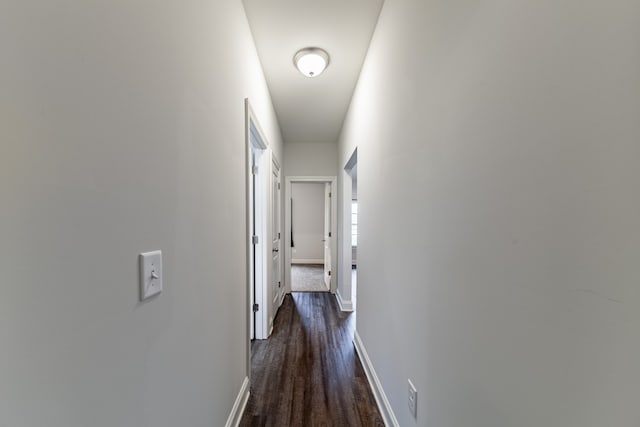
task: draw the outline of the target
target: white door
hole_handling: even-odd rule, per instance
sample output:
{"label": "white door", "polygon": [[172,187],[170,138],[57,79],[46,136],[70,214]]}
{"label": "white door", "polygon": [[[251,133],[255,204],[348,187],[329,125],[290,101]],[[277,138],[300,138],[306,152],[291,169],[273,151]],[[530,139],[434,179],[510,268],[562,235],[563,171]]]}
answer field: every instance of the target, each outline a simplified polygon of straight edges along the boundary
{"label": "white door", "polygon": [[281,194],[280,171],[279,165],[274,158],[272,166],[271,186],[272,190],[272,273],[272,281],[271,285],[272,291],[272,309],[273,317],[275,317],[276,312],[281,303],[284,296],[284,289],[282,281],[281,266]]}
{"label": "white door", "polygon": [[324,276],[325,286],[329,289],[331,289],[331,238],[332,240],[331,231],[331,204],[332,200],[331,187],[331,183],[325,183],[324,223],[324,236],[323,240],[324,244]]}

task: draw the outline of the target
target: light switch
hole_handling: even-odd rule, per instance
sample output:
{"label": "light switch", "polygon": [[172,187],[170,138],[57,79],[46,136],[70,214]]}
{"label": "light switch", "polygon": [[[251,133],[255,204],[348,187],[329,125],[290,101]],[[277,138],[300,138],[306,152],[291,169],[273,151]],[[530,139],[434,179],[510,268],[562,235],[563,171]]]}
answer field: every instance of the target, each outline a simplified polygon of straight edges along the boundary
{"label": "light switch", "polygon": [[140,267],[140,300],[143,301],[161,292],[162,290],[162,254],[160,250],[149,252],[141,253],[139,257]]}

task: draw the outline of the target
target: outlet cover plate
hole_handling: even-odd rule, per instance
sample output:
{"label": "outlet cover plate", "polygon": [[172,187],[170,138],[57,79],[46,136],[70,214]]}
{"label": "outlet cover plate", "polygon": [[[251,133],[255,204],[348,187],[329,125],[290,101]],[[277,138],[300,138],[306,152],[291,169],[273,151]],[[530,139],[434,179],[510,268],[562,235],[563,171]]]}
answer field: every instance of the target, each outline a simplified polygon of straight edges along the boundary
{"label": "outlet cover plate", "polygon": [[139,255],[140,270],[140,300],[143,301],[155,295],[159,294],[162,290],[163,285],[162,264],[162,254],[160,250],[142,253]]}
{"label": "outlet cover plate", "polygon": [[408,404],[410,412],[414,418],[417,418],[417,390],[409,378],[408,383]]}

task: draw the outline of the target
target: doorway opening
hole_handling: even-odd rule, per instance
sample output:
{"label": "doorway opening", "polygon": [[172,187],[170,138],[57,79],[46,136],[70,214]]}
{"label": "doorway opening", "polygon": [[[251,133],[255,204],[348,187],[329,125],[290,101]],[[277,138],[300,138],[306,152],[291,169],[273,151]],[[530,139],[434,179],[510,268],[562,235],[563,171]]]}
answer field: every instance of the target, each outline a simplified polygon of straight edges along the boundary
{"label": "doorway opening", "polygon": [[326,252],[327,240],[330,234],[330,187],[330,183],[314,182],[292,182],[291,187],[290,199],[291,221],[290,242],[291,256],[291,292],[328,292],[330,288],[330,277],[327,273],[330,269],[330,251]]}
{"label": "doorway opening", "polygon": [[349,175],[351,178],[352,189],[351,198],[351,213],[350,217],[351,221],[351,255],[352,253],[351,262],[351,298],[353,310],[356,311],[357,289],[357,253],[358,231],[358,209],[357,186],[357,164],[349,171]]}
{"label": "doorway opening", "polygon": [[268,154],[268,146],[250,107],[249,102],[245,101],[246,112],[247,154],[246,172],[247,202],[247,264],[248,302],[247,307],[249,336],[250,340],[265,338],[267,334],[266,309],[265,299],[268,280],[267,255],[267,199],[266,177]]}
{"label": "doorway opening", "polygon": [[248,101],[245,99],[246,129],[246,199],[247,213],[246,217],[247,255],[247,334],[250,341],[254,339],[267,339],[273,328],[273,320],[284,298],[285,290],[282,278],[281,235],[281,188],[280,175],[281,167],[262,132]]}
{"label": "doorway opening", "polygon": [[341,264],[340,286],[337,293],[337,299],[342,311],[355,311],[356,307],[357,285],[357,262],[358,258],[357,254],[358,238],[358,181],[357,158],[357,147],[345,165],[342,177],[342,227],[341,229],[343,238],[340,243],[340,266]]}
{"label": "doorway opening", "polygon": [[336,220],[337,210],[335,200],[336,177],[299,177],[286,177],[285,256],[285,285],[287,292],[330,292],[335,293],[336,285],[334,275],[336,268],[336,241],[337,225]]}

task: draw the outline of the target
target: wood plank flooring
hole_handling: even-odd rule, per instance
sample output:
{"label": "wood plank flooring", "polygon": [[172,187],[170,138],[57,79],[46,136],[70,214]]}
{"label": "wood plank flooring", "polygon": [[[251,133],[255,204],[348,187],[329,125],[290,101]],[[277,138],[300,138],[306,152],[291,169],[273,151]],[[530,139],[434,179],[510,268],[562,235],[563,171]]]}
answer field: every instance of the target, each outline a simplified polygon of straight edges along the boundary
{"label": "wood plank flooring", "polygon": [[338,427],[349,426],[384,426],[367,379],[352,342],[355,318],[355,313],[344,313],[339,310],[334,295],[327,293],[293,293],[286,296],[274,323],[274,331],[268,340],[256,340],[252,345],[252,365],[251,394],[240,426],[263,426],[267,427],[306,426]]}

